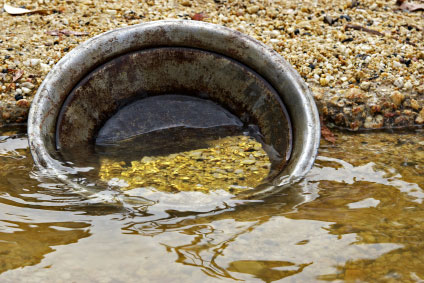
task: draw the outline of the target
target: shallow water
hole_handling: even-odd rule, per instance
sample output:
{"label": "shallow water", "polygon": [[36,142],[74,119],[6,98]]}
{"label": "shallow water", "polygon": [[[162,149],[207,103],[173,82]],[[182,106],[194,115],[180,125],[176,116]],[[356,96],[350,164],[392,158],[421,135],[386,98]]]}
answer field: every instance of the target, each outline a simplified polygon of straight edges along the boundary
{"label": "shallow water", "polygon": [[336,146],[323,141],[315,166],[301,183],[280,194],[271,196],[263,201],[235,201],[228,192],[214,192],[208,195],[197,192],[168,193],[135,191],[128,195],[107,191],[91,196],[77,193],[54,179],[34,170],[23,127],[19,130],[2,128],[0,141],[0,282],[217,282],[247,281],[252,282],[289,282],[346,281],[421,282],[424,278],[424,132],[402,134],[398,133],[339,134]]}

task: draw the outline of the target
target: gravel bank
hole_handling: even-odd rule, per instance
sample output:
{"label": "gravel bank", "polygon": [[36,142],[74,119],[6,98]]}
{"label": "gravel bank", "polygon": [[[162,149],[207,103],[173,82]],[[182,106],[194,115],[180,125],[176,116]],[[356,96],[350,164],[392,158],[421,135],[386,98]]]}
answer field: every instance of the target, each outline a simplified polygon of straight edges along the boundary
{"label": "gravel bank", "polygon": [[31,101],[39,85],[55,63],[74,47],[93,36],[109,30],[148,21],[177,18],[201,20],[224,25],[250,35],[274,48],[293,65],[309,85],[313,92],[321,113],[327,125],[353,130],[404,127],[418,127],[424,124],[424,11],[409,12],[398,8],[394,0],[386,1],[373,0],[347,1],[332,0],[320,1],[252,1],[230,0],[166,1],[160,0],[138,1],[101,1],[95,0],[69,1],[33,1],[9,1],[10,5],[39,11],[35,13],[12,16],[4,10],[0,10],[0,124],[25,121]]}

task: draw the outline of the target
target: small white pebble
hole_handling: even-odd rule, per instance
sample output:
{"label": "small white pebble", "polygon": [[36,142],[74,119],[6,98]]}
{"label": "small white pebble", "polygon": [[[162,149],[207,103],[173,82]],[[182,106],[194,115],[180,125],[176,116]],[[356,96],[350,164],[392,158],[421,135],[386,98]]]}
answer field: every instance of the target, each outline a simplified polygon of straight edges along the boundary
{"label": "small white pebble", "polygon": [[245,172],[241,169],[237,169],[233,172],[236,174],[242,174]]}
{"label": "small white pebble", "polygon": [[412,87],[412,83],[408,80],[404,85],[405,90],[411,90],[413,86]]}
{"label": "small white pebble", "polygon": [[22,86],[30,89],[34,88],[34,84],[33,84],[29,82],[25,82],[21,84]]}
{"label": "small white pebble", "polygon": [[252,171],[257,171],[258,169],[258,167],[254,166],[252,166],[248,169]]}
{"label": "small white pebble", "polygon": [[277,30],[272,30],[274,31],[270,31],[272,32],[270,33],[273,38],[274,36],[274,38],[279,36],[280,34],[281,33]]}
{"label": "small white pebble", "polygon": [[397,68],[401,68],[402,66],[402,64],[400,62],[396,61],[394,61],[393,64],[393,66]]}
{"label": "small white pebble", "polygon": [[17,90],[16,88],[16,92],[15,90],[16,94],[22,94],[22,89],[18,88]]}
{"label": "small white pebble", "polygon": [[40,64],[40,59],[37,59],[33,58],[35,59],[30,59],[30,65],[32,66],[36,66]]}
{"label": "small white pebble", "polygon": [[258,12],[259,8],[259,6],[257,5],[254,5],[247,7],[247,9],[246,9],[249,14],[252,14]]}
{"label": "small white pebble", "polygon": [[369,90],[371,85],[371,83],[369,82],[362,82],[360,86],[361,89],[364,90]]}
{"label": "small white pebble", "polygon": [[245,161],[244,159],[241,163],[245,165],[251,165],[257,162],[255,161],[257,160],[247,159]]}
{"label": "small white pebble", "polygon": [[401,76],[400,78],[396,79],[393,84],[397,87],[400,88],[402,88],[404,84],[403,79]]}
{"label": "small white pebble", "polygon": [[105,13],[112,15],[116,15],[117,13],[117,11],[116,10],[108,9],[104,11],[107,12]]}
{"label": "small white pebble", "polygon": [[22,87],[22,89],[23,93],[27,94],[31,92],[31,89],[30,89],[26,87]]}
{"label": "small white pebble", "polygon": [[27,60],[23,62],[23,65],[28,67],[28,65],[29,67],[31,63],[30,60]]}
{"label": "small white pebble", "polygon": [[51,67],[49,65],[42,63],[40,64],[41,68],[41,71],[44,72],[49,72]]}

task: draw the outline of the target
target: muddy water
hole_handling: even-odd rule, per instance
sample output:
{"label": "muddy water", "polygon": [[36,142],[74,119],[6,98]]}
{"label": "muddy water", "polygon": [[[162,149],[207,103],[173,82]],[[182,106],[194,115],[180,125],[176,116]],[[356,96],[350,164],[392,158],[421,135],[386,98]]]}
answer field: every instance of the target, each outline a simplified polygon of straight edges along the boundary
{"label": "muddy water", "polygon": [[236,201],[227,191],[210,193],[184,192],[176,194],[152,191],[148,196],[136,191],[130,197],[107,190],[92,197],[76,193],[50,176],[44,176],[34,169],[23,128],[17,129],[1,129],[0,148],[0,282],[228,282],[237,281],[260,282],[287,282],[346,281],[421,282],[424,277],[424,132],[401,134],[372,133],[355,135],[339,134],[336,146],[322,142],[318,159],[313,169],[301,183],[282,193],[261,201]]}

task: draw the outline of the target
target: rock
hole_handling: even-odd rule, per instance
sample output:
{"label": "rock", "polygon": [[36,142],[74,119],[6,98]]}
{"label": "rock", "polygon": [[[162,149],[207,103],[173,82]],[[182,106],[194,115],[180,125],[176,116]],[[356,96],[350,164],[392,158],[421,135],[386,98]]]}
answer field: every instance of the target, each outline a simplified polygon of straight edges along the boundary
{"label": "rock", "polygon": [[361,89],[365,91],[368,91],[370,89],[371,83],[367,81],[366,82],[362,82],[360,86]]}
{"label": "rock", "polygon": [[245,161],[244,159],[241,163],[244,165],[251,165],[257,162],[255,161],[257,160],[247,159]]}
{"label": "rock", "polygon": [[31,66],[35,66],[39,65],[41,60],[39,59],[37,59],[33,58],[35,59],[30,59],[30,64]]}
{"label": "rock", "polygon": [[46,73],[50,71],[51,67],[47,64],[41,63],[40,66],[42,72]]}
{"label": "rock", "polygon": [[322,78],[321,76],[320,81],[320,85],[323,86],[327,86],[329,82],[329,81],[326,77]]}
{"label": "rock", "polygon": [[329,15],[325,15],[323,20],[325,24],[326,23],[330,25],[334,25],[332,24],[334,23],[338,20],[336,19],[338,18],[334,19],[330,16]]}
{"label": "rock", "polygon": [[253,14],[258,12],[260,8],[258,5],[253,5],[246,8],[246,9],[249,14]]}
{"label": "rock", "polygon": [[6,112],[8,111],[4,112],[3,111],[2,116],[3,120],[7,120],[10,119],[11,115],[10,112]]}
{"label": "rock", "polygon": [[424,95],[424,85],[422,85],[418,87],[417,90],[418,94],[423,95]]}
{"label": "rock", "polygon": [[363,102],[363,101],[365,97],[364,93],[360,90],[362,89],[355,88],[351,88],[345,92],[345,97],[350,100],[352,100],[356,102]]}
{"label": "rock", "polygon": [[419,113],[415,121],[415,122],[419,124],[423,124],[424,122],[424,107]]}
{"label": "rock", "polygon": [[402,77],[401,77],[397,79],[396,79],[393,84],[400,89],[404,86],[404,82]]}
{"label": "rock", "polygon": [[30,89],[34,88],[34,84],[33,84],[29,82],[24,82],[20,85],[22,86]]}
{"label": "rock", "polygon": [[390,97],[392,101],[396,106],[400,106],[405,99],[405,95],[402,93],[398,91],[394,91],[392,95]]}
{"label": "rock", "polygon": [[383,127],[384,123],[384,119],[382,115],[378,115],[374,117],[370,116],[367,117],[364,124],[364,127],[368,129],[379,129]]}
{"label": "rock", "polygon": [[398,68],[402,68],[403,67],[401,63],[397,61],[394,61],[393,64],[394,67]]}
{"label": "rock", "polygon": [[279,36],[280,34],[281,33],[277,30],[274,30],[270,32],[271,37],[275,38]]}
{"label": "rock", "polygon": [[420,106],[416,100],[415,99],[411,99],[411,107],[415,110],[419,110]]}
{"label": "rock", "polygon": [[21,100],[17,101],[16,105],[19,107],[28,108],[30,107],[30,102],[26,99],[19,99]]}
{"label": "rock", "polygon": [[32,90],[26,87],[22,87],[22,92],[25,94],[29,94],[31,91]]}
{"label": "rock", "polygon": [[407,90],[411,90],[413,86],[411,82],[409,81],[407,81],[404,85],[404,89]]}

